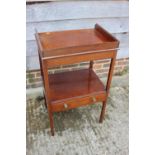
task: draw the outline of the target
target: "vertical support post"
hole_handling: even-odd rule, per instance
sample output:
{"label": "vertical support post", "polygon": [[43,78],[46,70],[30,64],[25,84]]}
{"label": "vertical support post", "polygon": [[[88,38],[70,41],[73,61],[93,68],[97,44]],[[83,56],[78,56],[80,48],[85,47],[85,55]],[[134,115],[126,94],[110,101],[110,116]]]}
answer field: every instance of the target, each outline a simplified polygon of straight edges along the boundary
{"label": "vertical support post", "polygon": [[90,61],[89,69],[92,69],[93,67],[94,62],[92,61]]}
{"label": "vertical support post", "polygon": [[90,90],[90,88],[91,82],[90,82],[92,77],[91,72],[91,71],[93,67],[94,62],[91,60],[89,66],[89,70],[88,83],[88,90]]}
{"label": "vertical support post", "polygon": [[116,51],[113,58],[111,58],[111,62],[109,71],[108,76],[106,87],[107,96],[108,96],[111,83],[113,72],[116,59]]}
{"label": "vertical support post", "polygon": [[106,103],[106,101],[103,101],[102,104],[102,108],[100,116],[99,123],[102,123],[105,115]]}
{"label": "vertical support post", "polygon": [[103,101],[102,106],[101,115],[100,113],[100,118],[99,122],[102,123],[105,115],[105,111],[107,102],[107,98],[109,94],[110,86],[112,78],[114,68],[116,57],[116,51],[114,52],[114,56],[115,57],[111,58],[111,62],[109,70],[107,82],[106,87],[106,93],[107,93],[105,101]]}
{"label": "vertical support post", "polygon": [[51,95],[49,89],[50,91],[49,85],[48,70],[47,63],[46,65],[46,60],[42,60],[42,48],[39,38],[37,31],[36,29],[36,34],[35,34],[37,42],[39,47],[38,51],[40,66],[41,74],[43,79],[44,91],[45,93],[44,94],[46,102],[46,104],[48,111],[50,122],[51,132],[54,137],[54,127],[53,114],[52,110],[50,106]]}
{"label": "vertical support post", "polygon": [[42,62],[42,68],[44,80],[45,94],[46,99],[47,103],[48,115],[49,115],[50,123],[51,131],[53,137],[54,135],[54,128],[53,113],[51,107],[48,105],[50,105],[51,93],[50,95],[49,91],[50,93],[49,88],[50,90],[49,85],[48,70],[47,65],[46,65],[46,60],[41,60],[44,61],[45,61],[45,62]]}
{"label": "vertical support post", "polygon": [[[42,62],[40,54],[41,53],[38,48],[39,63],[40,65],[40,70],[42,78],[43,84],[43,88],[45,88],[44,77],[43,75]],[[43,94],[45,99],[45,105],[47,109],[47,100],[45,94],[45,90],[43,90]]]}

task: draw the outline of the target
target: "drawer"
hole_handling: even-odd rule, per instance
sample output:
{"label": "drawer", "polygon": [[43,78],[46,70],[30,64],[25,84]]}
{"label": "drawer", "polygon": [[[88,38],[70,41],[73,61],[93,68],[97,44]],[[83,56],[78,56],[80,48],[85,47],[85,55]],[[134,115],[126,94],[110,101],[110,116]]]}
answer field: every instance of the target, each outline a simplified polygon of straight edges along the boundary
{"label": "drawer", "polygon": [[100,101],[104,101],[106,98],[106,94],[102,93],[103,94],[88,95],[90,96],[77,97],[69,99],[62,100],[60,101],[56,101],[52,102],[50,106],[53,112],[56,112],[63,111],[79,107],[90,104],[93,104]]}

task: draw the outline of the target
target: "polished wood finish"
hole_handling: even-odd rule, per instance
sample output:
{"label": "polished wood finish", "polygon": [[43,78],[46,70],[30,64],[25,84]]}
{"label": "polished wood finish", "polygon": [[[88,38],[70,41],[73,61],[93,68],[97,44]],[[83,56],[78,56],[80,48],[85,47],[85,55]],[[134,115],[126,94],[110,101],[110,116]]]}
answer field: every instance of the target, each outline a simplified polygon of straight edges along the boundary
{"label": "polished wood finish", "polygon": [[[95,103],[99,101],[103,103],[99,122],[102,122],[104,117],[107,98],[108,97],[113,71],[116,58],[117,50],[119,45],[119,41],[108,32],[100,26],[96,24],[94,29],[71,30],[69,31],[52,32],[38,33],[35,34],[37,42],[41,73],[43,78],[44,90],[46,103],[49,115],[52,135],[54,135],[54,131],[53,112],[63,111],[75,108],[86,105]],[[108,77],[106,86],[102,83],[93,70],[93,61],[101,59],[107,59],[110,58],[111,62]],[[67,72],[54,74],[48,74],[48,70],[52,67],[62,65],[82,62],[83,61],[90,61],[90,65],[88,69],[85,69]]]}
{"label": "polished wood finish", "polygon": [[93,60],[106,59],[115,57],[115,53],[118,51],[115,50],[108,50],[110,51],[95,52],[93,51],[90,53],[80,55],[68,56],[63,56],[58,58],[54,58],[44,59],[42,60],[46,60],[46,65],[49,67],[47,68],[51,68],[59,65],[63,65],[77,63],[87,61]]}
{"label": "polished wood finish", "polygon": [[91,53],[98,52],[101,50],[114,49],[118,47],[118,43],[119,43],[116,38],[112,36],[105,30],[98,25],[96,24],[94,29],[73,30],[68,31],[50,32],[43,33],[39,33],[37,38],[39,47],[40,47],[42,53],[41,53],[44,59],[55,58],[70,56],[81,55]]}
{"label": "polished wood finish", "polygon": [[102,102],[102,108],[100,116],[99,122],[102,123],[105,115],[106,104],[106,100]]}
{"label": "polished wood finish", "polygon": [[[50,93],[52,96],[52,97],[51,101],[54,102],[58,100],[61,100],[75,97],[82,96],[95,93],[98,92],[105,92],[105,88],[103,84],[92,69],[91,70],[87,69],[83,69],[81,70],[71,71],[60,73],[54,74],[50,74],[49,77],[49,81]],[[65,88],[65,92],[64,90]]]}

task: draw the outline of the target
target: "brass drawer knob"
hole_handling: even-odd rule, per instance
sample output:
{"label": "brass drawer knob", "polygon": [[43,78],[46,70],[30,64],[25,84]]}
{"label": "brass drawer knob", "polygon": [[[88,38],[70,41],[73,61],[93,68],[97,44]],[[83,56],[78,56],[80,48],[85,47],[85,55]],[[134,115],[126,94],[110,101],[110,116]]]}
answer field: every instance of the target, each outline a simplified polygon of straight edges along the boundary
{"label": "brass drawer knob", "polygon": [[68,107],[68,106],[65,102],[64,107],[66,110]]}
{"label": "brass drawer knob", "polygon": [[92,98],[94,103],[95,101],[96,103],[96,98],[95,97]]}

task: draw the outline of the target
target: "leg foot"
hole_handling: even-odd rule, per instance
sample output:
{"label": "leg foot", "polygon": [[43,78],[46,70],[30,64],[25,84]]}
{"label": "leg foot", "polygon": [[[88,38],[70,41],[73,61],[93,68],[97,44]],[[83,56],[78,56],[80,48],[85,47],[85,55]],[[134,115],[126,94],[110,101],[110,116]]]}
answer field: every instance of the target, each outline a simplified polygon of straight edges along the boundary
{"label": "leg foot", "polygon": [[103,101],[102,106],[102,108],[100,116],[99,123],[102,123],[104,118],[106,105],[106,101]]}

